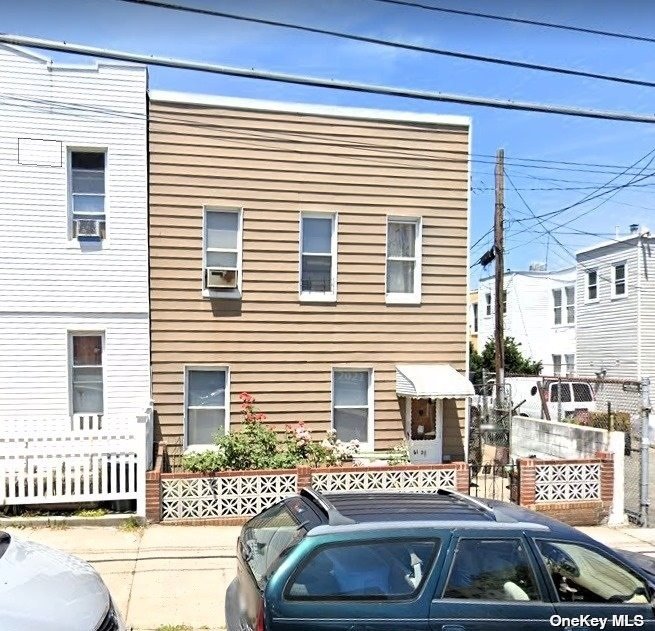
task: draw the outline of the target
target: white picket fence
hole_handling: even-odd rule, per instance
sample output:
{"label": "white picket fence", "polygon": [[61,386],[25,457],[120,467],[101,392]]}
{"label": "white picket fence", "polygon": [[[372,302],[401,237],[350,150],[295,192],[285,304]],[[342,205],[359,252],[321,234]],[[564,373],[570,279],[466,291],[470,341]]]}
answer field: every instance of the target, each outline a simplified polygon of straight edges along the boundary
{"label": "white picket fence", "polygon": [[118,429],[96,429],[100,426],[93,420],[83,425],[83,429],[65,429],[58,424],[8,423],[0,422],[0,505],[30,505],[95,502],[117,500],[137,500],[137,514],[145,516],[145,472],[152,464],[153,419],[151,406],[144,413]]}

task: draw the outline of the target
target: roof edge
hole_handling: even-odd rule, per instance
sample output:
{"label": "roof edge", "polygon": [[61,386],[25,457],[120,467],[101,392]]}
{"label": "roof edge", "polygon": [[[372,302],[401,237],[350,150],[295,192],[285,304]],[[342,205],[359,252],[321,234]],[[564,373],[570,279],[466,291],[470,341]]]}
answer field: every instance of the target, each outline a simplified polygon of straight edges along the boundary
{"label": "roof edge", "polygon": [[266,100],[161,90],[149,90],[150,101],[193,105],[212,106],[255,111],[263,111],[312,115],[359,119],[375,120],[385,122],[403,122],[450,126],[470,128],[472,123],[471,117],[458,115],[449,115],[433,114],[400,110],[392,110],[315,104],[300,102]]}

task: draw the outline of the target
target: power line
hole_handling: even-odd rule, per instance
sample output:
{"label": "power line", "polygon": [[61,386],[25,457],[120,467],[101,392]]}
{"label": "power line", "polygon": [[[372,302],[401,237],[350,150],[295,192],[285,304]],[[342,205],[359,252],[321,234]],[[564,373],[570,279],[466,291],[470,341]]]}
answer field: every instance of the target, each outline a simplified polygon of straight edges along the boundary
{"label": "power line", "polygon": [[506,100],[403,88],[374,84],[360,83],[267,71],[263,71],[181,59],[134,53],[25,36],[0,34],[0,41],[6,44],[36,48],[150,65],[197,71],[230,76],[264,80],[274,82],[342,90],[347,91],[409,98],[428,101],[456,103],[476,106],[563,115],[586,118],[655,124],[655,116],[622,112],[595,110],[565,106]]}
{"label": "power line", "polygon": [[428,5],[417,2],[412,2],[405,0],[372,0],[382,3],[418,8],[431,11],[492,20],[554,29],[635,41],[650,43],[655,43],[655,38],[626,33],[608,31],[570,25],[547,22],[522,18],[516,18],[485,13]]}
{"label": "power line", "polygon": [[511,59],[501,58],[411,44],[314,27],[299,24],[246,16],[209,9],[152,0],[116,0],[125,3],[222,18],[288,29],[322,35],[410,51],[511,67],[552,73],[645,87],[655,87],[655,82],[613,75],[609,75],[569,68],[525,62]]}

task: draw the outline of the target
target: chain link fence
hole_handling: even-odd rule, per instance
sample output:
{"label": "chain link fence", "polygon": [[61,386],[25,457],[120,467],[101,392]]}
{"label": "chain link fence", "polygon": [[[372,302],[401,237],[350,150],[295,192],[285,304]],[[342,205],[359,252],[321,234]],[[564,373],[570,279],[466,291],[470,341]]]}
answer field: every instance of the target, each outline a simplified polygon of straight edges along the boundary
{"label": "chain link fence", "polygon": [[[649,405],[647,401],[648,386],[637,380],[593,379],[571,377],[512,377],[507,378],[504,390],[505,405],[499,406],[495,400],[493,380],[475,384],[477,394],[472,403],[469,434],[469,463],[474,476],[471,481],[471,494],[489,494],[487,488],[491,482],[493,496],[497,496],[496,486],[500,486],[504,497],[503,472],[512,466],[509,453],[511,418],[514,414],[625,432],[624,478],[625,510],[631,522],[644,526],[649,525],[648,510],[650,503],[655,503],[655,447],[650,447],[652,429],[642,432],[648,425],[645,419]],[[488,472],[491,477],[479,477]]]}

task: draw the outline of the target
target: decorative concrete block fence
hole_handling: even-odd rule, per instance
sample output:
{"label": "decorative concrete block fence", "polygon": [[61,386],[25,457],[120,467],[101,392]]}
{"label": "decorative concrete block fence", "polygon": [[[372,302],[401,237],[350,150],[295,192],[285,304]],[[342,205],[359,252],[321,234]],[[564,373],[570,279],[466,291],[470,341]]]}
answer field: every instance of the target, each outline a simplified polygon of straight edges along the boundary
{"label": "decorative concrete block fence", "polygon": [[[469,491],[469,465],[463,462],[429,465],[370,466],[351,466],[316,468],[300,467],[285,470],[225,471],[210,473],[165,473],[160,452],[155,469],[146,474],[146,512],[148,521],[185,524],[239,525],[269,506],[307,486],[326,493],[373,491],[435,492],[440,488],[449,488],[465,494]],[[517,504],[554,517],[573,525],[595,525],[606,520],[612,508],[614,477],[614,462],[611,454],[599,453],[597,457],[580,460],[554,460],[518,459],[514,476],[508,476],[506,482],[511,489],[511,500]]]}

